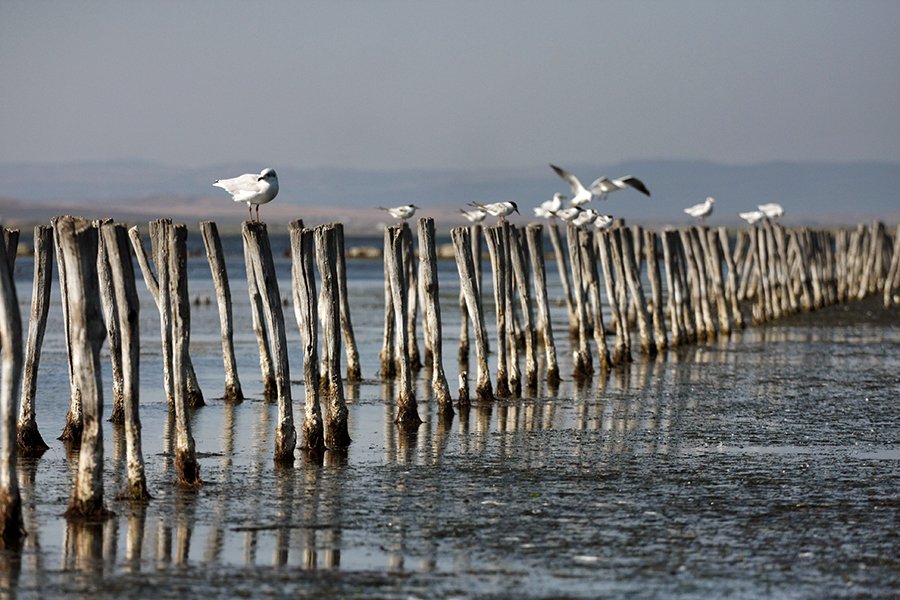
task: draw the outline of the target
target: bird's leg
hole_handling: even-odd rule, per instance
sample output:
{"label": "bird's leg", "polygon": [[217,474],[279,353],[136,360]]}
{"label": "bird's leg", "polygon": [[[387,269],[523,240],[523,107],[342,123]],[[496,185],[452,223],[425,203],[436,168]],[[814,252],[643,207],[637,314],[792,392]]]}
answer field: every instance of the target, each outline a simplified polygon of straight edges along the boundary
{"label": "bird's leg", "polygon": [[259,205],[256,205],[256,221],[259,222]]}
{"label": "bird's leg", "polygon": [[252,211],[252,205],[249,203],[247,203],[248,207],[249,219],[251,222],[253,218]]}

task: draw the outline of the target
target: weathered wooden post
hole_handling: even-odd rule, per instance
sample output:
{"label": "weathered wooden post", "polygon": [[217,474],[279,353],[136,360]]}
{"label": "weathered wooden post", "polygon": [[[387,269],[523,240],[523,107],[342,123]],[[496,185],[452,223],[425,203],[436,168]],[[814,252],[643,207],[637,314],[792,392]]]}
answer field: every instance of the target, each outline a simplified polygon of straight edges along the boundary
{"label": "weathered wooden post", "polygon": [[538,330],[542,337],[545,355],[546,378],[548,382],[556,383],[560,381],[559,371],[550,315],[546,284],[546,270],[544,258],[543,227],[539,224],[529,224],[526,230],[526,237],[531,261],[537,310]]}
{"label": "weathered wooden post", "polygon": [[397,367],[396,346],[394,331],[394,299],[391,286],[389,262],[391,258],[392,246],[392,239],[390,229],[384,228],[384,241],[383,258],[385,278],[384,297],[384,322],[382,346],[380,354],[382,378],[391,378],[395,376]]}
{"label": "weathered wooden post", "polygon": [[569,275],[570,271],[566,252],[563,251],[558,224],[552,221],[548,227],[548,234],[554,253],[557,269],[563,289],[569,320],[569,329],[570,335],[576,334],[578,327],[578,318],[576,312],[576,308],[573,299],[573,294]]}
{"label": "weathered wooden post", "polygon": [[883,304],[886,309],[897,303],[894,296],[894,290],[900,286],[900,226],[899,224],[894,235],[894,244],[887,274],[884,282],[883,295]]}
{"label": "weathered wooden post", "polygon": [[626,280],[633,305],[635,306],[642,354],[655,354],[656,350],[653,341],[650,326],[650,319],[644,294],[637,262],[635,258],[636,252],[632,229],[628,228],[623,228],[619,230],[621,237],[623,266]]}
{"label": "weathered wooden post", "polygon": [[339,300],[336,266],[337,251],[334,225],[319,226],[315,231],[315,245],[321,284],[321,304],[319,311],[322,324],[323,346],[327,366],[326,377],[328,403],[324,426],[325,430],[324,446],[333,450],[347,448],[351,442],[347,423],[348,411],[345,402],[340,370]]}
{"label": "weathered wooden post", "polygon": [[737,292],[737,279],[735,262],[730,249],[730,243],[727,229],[723,226],[718,228],[718,238],[721,254],[724,259],[728,273],[725,289],[729,307],[730,305],[731,315],[734,326],[741,329],[745,326],[738,299]]}
{"label": "weathered wooden post", "polygon": [[582,268],[582,278],[585,282],[585,286],[592,299],[590,303],[592,312],[593,331],[601,371],[606,371],[612,366],[606,336],[606,332],[602,315],[602,306],[596,255],[595,249],[596,245],[593,231],[578,231],[578,236],[580,248],[580,260]]}
{"label": "weathered wooden post", "polygon": [[720,255],[716,232],[704,227],[697,229],[698,239],[702,252],[706,257],[706,268],[708,275],[708,289],[712,290],[717,311],[718,330],[725,335],[730,335],[731,331],[729,308],[726,302],[724,287],[724,282],[721,269],[722,260]]}
{"label": "weathered wooden post", "polygon": [[249,247],[247,238],[242,235],[245,264],[252,321],[252,325],[257,341],[261,377],[263,385],[263,398],[268,401],[277,396],[278,391],[275,369],[275,362],[277,358],[272,356],[272,344],[269,338],[269,330],[266,326],[263,283],[257,280],[252,256],[253,250]]}
{"label": "weathered wooden post", "polygon": [[58,254],[65,266],[66,314],[72,358],[74,380],[81,396],[83,419],[83,427],[77,474],[72,496],[66,515],[70,518],[98,518],[108,514],[103,501],[103,439],[101,423],[102,413],[102,386],[100,366],[100,350],[106,333],[100,306],[99,282],[97,274],[98,232],[91,222],[81,217],[56,217],[52,222],[56,233]]}
{"label": "weathered wooden post", "polygon": [[215,222],[209,221],[202,221],[200,227],[216,293],[221,335],[225,379],[224,400],[230,402],[242,402],[244,398],[238,374],[233,339],[233,316],[230,286],[220,237]]}
{"label": "weathered wooden post", "polygon": [[[170,407],[173,403],[171,376],[166,369],[171,365],[171,352],[170,341],[167,336],[170,326],[168,322],[169,315],[164,313],[159,298],[159,284],[140,236],[139,229],[135,226],[127,231],[147,288],[154,300],[160,313],[161,334],[164,363],[164,382]],[[189,403],[192,408],[198,408],[205,405],[203,395],[198,383],[191,359],[188,353],[187,362],[187,379]],[[159,231],[164,224],[171,224],[171,219],[162,219],[149,222],[149,235],[151,242],[151,253],[159,271],[159,262],[156,256],[159,244]]]}
{"label": "weathered wooden post", "polygon": [[589,341],[588,320],[583,291],[585,287],[583,280],[584,268],[582,264],[581,250],[579,240],[579,228],[569,224],[567,232],[567,243],[571,268],[573,296],[577,320],[578,343],[576,348],[573,352],[573,375],[575,379],[580,380],[590,377],[593,373],[592,359]]}
{"label": "weathered wooden post", "polygon": [[170,313],[168,334],[172,351],[172,363],[171,367],[176,431],[174,449],[176,475],[180,485],[197,486],[201,484],[199,465],[196,458],[194,439],[191,432],[187,380],[187,360],[190,337],[190,310],[187,275],[186,227],[182,224],[160,223],[157,234],[157,260],[161,305]]}
{"label": "weathered wooden post", "polygon": [[292,257],[292,284],[295,315],[304,345],[303,359],[305,396],[303,430],[303,448],[309,452],[319,452],[325,447],[323,422],[319,397],[320,377],[318,351],[318,317],[317,294],[314,267],[315,249],[314,251],[315,235],[314,230],[303,228],[302,221],[294,220],[289,225]]}
{"label": "weathered wooden post", "polygon": [[43,439],[37,427],[35,401],[37,386],[37,376],[43,340],[46,328],[52,282],[53,244],[51,227],[37,225],[34,229],[34,269],[31,306],[27,345],[25,353],[24,370],[20,408],[17,426],[17,438],[19,451],[26,456],[39,456],[49,448]]}
{"label": "weathered wooden post", "polygon": [[[470,232],[466,227],[458,227],[451,230],[451,238],[454,246],[456,263],[461,282],[461,287],[466,299],[468,315],[471,317],[476,343],[477,372],[476,379],[476,395],[479,400],[491,402],[494,398],[487,358],[488,353],[486,340],[487,334],[480,296],[478,291],[475,268],[473,263]],[[467,406],[461,399],[459,404],[463,407]]]}
{"label": "weathered wooden post", "polygon": [[662,296],[662,286],[657,251],[657,234],[650,230],[644,230],[644,249],[647,266],[648,279],[651,287],[652,317],[655,344],[658,353],[668,348],[668,343],[665,326]]}
{"label": "weathered wooden post", "polygon": [[17,475],[16,406],[22,379],[23,352],[22,347],[22,328],[11,262],[5,244],[0,244],[0,343],[2,347],[0,358],[0,371],[2,375],[0,382],[0,549],[15,549],[20,547],[24,534],[21,498]]}
{"label": "weathered wooden post", "polygon": [[[74,359],[70,332],[68,311],[70,303],[68,297],[66,266],[64,258],[57,249],[56,257],[59,275],[58,276],[64,325],[63,330],[67,354],[68,377],[70,385],[70,403],[64,428],[58,439],[77,447],[81,442],[83,427],[83,415],[81,393],[75,376],[73,363]],[[60,244],[58,227],[53,226],[54,246],[58,249]]]}
{"label": "weathered wooden post", "polygon": [[525,338],[525,379],[527,387],[535,388],[537,384],[537,333],[534,324],[531,295],[527,273],[527,261],[519,232],[512,227],[510,237],[510,254],[515,286],[518,292],[520,309],[523,317],[523,334]]}
{"label": "weathered wooden post", "polygon": [[663,251],[663,259],[666,275],[667,305],[666,309],[669,315],[671,337],[670,342],[672,347],[677,347],[682,344],[683,336],[683,329],[681,307],[682,300],[680,286],[676,272],[677,267],[675,263],[678,254],[673,250],[674,238],[674,232],[669,230],[663,230],[660,235]]}
{"label": "weathered wooden post", "polygon": [[415,372],[422,368],[422,364],[417,335],[418,295],[418,273],[417,262],[413,246],[413,236],[408,223],[404,221],[400,226],[403,245],[403,264],[407,293],[407,302],[406,325],[408,337],[408,351],[410,355],[410,366]]}
{"label": "weathered wooden post", "polygon": [[442,341],[441,314],[439,300],[439,284],[437,274],[437,263],[434,219],[430,218],[419,218],[418,225],[419,253],[422,268],[421,277],[425,294],[423,310],[425,321],[424,331],[426,340],[426,346],[431,348],[432,387],[440,410],[444,415],[453,415],[452,400],[442,362]]}
{"label": "weathered wooden post", "polygon": [[513,269],[511,259],[512,238],[517,235],[511,224],[504,220],[498,224],[503,241],[501,248],[502,254],[502,262],[505,268],[504,279],[506,288],[504,296],[506,320],[507,344],[507,379],[511,395],[519,398],[521,394],[521,374],[519,368],[519,344],[521,327],[516,314],[516,304],[513,300]]}
{"label": "weathered wooden post", "polygon": [[296,444],[296,433],[293,416],[291,387],[287,343],[281,299],[272,253],[265,223],[244,221],[242,225],[242,235],[246,252],[253,271],[253,278],[260,289],[263,312],[267,333],[267,337],[271,344],[270,355],[273,356],[278,409],[278,422],[276,430],[274,459],[277,463],[286,464],[293,463]]}
{"label": "weathered wooden post", "polygon": [[493,290],[495,305],[495,317],[497,336],[497,376],[496,395],[500,397],[508,397],[512,394],[509,387],[507,351],[508,353],[507,310],[506,294],[507,290],[506,279],[507,275],[506,266],[503,260],[503,236],[502,229],[499,225],[486,228],[485,232],[492,269],[493,283]]}
{"label": "weathered wooden post", "polygon": [[596,233],[596,238],[604,280],[607,299],[610,307],[611,319],[616,329],[615,343],[611,359],[612,364],[619,364],[624,361],[631,362],[630,349],[626,341],[627,319],[619,313],[620,305],[617,299],[619,294],[617,284],[613,276],[611,241],[611,231],[605,230]]}
{"label": "weathered wooden post", "polygon": [[395,317],[395,333],[398,341],[399,377],[399,387],[395,423],[407,431],[415,431],[422,422],[418,414],[412,381],[412,369],[408,335],[410,330],[406,326],[409,298],[403,258],[404,254],[404,235],[402,227],[390,226],[389,231],[391,244],[388,263]]}
{"label": "weathered wooden post", "polygon": [[103,224],[100,229],[101,243],[110,268],[111,283],[115,301],[121,352],[123,418],[125,430],[128,486],[123,495],[129,499],[142,501],[151,498],[147,487],[141,443],[141,424],[139,414],[139,365],[140,349],[139,326],[139,302],[127,233],[124,226],[119,224]]}
{"label": "weathered wooden post", "polygon": [[16,228],[0,228],[2,231],[4,244],[5,244],[7,260],[11,274],[14,272],[15,261],[17,256],[17,252],[20,235],[20,229]]}
{"label": "weathered wooden post", "polygon": [[343,333],[347,366],[347,379],[350,383],[361,381],[361,371],[359,353],[352,324],[349,296],[347,288],[347,277],[343,223],[334,223],[337,252],[336,257],[336,270],[338,286],[341,329]]}
{"label": "weathered wooden post", "polygon": [[[100,238],[98,245],[97,267],[100,290],[101,304],[107,331],[106,339],[109,349],[112,377],[112,409],[109,421],[116,424],[124,423],[124,385],[122,367],[123,362],[118,310],[113,287],[111,271],[113,267],[110,263],[105,246]],[[94,221],[94,226],[99,229],[104,223],[110,223],[112,219],[99,219]]]}

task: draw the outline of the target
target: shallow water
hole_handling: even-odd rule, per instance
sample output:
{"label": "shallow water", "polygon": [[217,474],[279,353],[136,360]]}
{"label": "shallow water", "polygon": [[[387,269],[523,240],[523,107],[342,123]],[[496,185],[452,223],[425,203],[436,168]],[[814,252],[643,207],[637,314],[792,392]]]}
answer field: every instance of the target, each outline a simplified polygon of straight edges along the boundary
{"label": "shallow water", "polygon": [[[418,410],[424,422],[414,437],[399,435],[392,422],[394,390],[372,378],[347,389],[352,444],[345,456],[326,453],[324,464],[311,464],[299,455],[293,469],[276,469],[272,461],[276,407],[255,399],[231,406],[214,399],[224,383],[215,306],[194,306],[191,353],[209,405],[193,414],[192,423],[204,484],[196,493],[176,488],[168,441],[172,424],[162,391],[157,312],[142,288],[142,439],[153,500],[142,510],[113,499],[124,484],[124,439],[111,425],[105,425],[107,506],[117,514],[102,524],[74,526],[63,519],[76,462],[55,439],[64,423],[69,394],[58,297],[54,299],[38,384],[38,424],[51,449],[41,458],[19,463],[27,536],[22,555],[0,554],[0,586],[5,596],[50,597],[65,593],[88,597],[259,597],[291,594],[354,597],[750,597],[897,596],[900,592],[900,319],[871,301],[799,317],[651,359],[636,356],[634,364],[582,385],[565,380],[556,391],[542,385],[526,398],[479,406],[440,423],[423,371],[417,382]],[[383,315],[381,261],[350,261],[350,293],[364,376],[375,375]],[[239,370],[246,395],[259,398],[261,390],[240,255],[232,253],[229,263],[235,306]],[[459,315],[452,262],[440,266],[447,375],[455,391]],[[204,257],[191,258],[191,295],[214,295]],[[286,310],[293,379],[300,379],[299,336],[291,309]],[[17,280],[22,308],[30,301],[30,264],[19,258]],[[302,384],[293,385],[295,416],[301,415]],[[565,331],[557,331],[560,358],[569,356]],[[283,294],[287,290],[288,262],[279,255]],[[556,306],[555,323],[562,324],[563,308]]]}

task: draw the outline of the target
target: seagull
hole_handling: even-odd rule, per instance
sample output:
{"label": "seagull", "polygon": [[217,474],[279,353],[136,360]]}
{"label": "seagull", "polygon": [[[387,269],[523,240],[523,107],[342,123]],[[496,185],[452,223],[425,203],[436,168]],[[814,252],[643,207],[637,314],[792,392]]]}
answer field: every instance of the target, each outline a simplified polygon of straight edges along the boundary
{"label": "seagull", "polygon": [[752,225],[766,216],[766,214],[759,210],[754,211],[744,212],[738,213],[738,216],[749,224]]}
{"label": "seagull", "polygon": [[578,216],[581,211],[580,207],[574,206],[568,207],[561,210],[556,213],[557,217],[566,222],[571,222]]}
{"label": "seagull", "polygon": [[592,183],[590,189],[591,192],[603,199],[610,193],[630,187],[640,192],[649,197],[650,192],[643,182],[636,178],[630,175],[621,178],[611,179],[604,177],[599,178]]}
{"label": "seagull", "polygon": [[566,199],[564,194],[557,192],[552,198],[541,203],[540,207],[534,208],[534,212],[536,216],[548,219],[554,217],[557,212],[561,209]]}
{"label": "seagull", "polygon": [[401,206],[388,208],[382,207],[378,207],[379,209],[387,212],[394,218],[404,222],[415,214],[416,210],[420,208],[415,205],[410,204]]}
{"label": "seagull", "polygon": [[715,199],[711,196],[707,197],[705,202],[684,209],[684,212],[696,218],[700,219],[701,223],[705,221],[705,218],[709,216],[712,212]]}
{"label": "seagull", "polygon": [[468,210],[460,209],[460,213],[471,223],[479,223],[483,221],[487,215],[485,211],[479,208],[476,209],[467,211]]}
{"label": "seagull", "polygon": [[593,223],[598,216],[598,212],[593,209],[587,209],[581,211],[572,221],[572,225],[578,227],[585,227]]}
{"label": "seagull", "polygon": [[778,218],[784,215],[784,208],[780,204],[774,203],[769,203],[760,205],[756,208],[766,216],[770,218]]}
{"label": "seagull", "polygon": [[246,202],[252,220],[252,206],[256,205],[257,217],[255,221],[259,222],[259,205],[272,201],[278,193],[279,185],[276,173],[273,168],[265,168],[258,174],[245,174],[234,178],[217,180],[212,184],[229,192],[235,202]]}
{"label": "seagull", "polygon": [[487,204],[470,203],[470,205],[483,210],[488,214],[495,217],[499,217],[499,221],[504,221],[506,216],[508,216],[514,212],[521,214],[515,202],[511,201],[504,201]]}
{"label": "seagull", "polygon": [[613,223],[613,219],[612,215],[608,215],[600,214],[594,221],[594,225],[596,229],[603,229],[607,227]]}
{"label": "seagull", "polygon": [[557,174],[560,177],[569,184],[574,196],[570,200],[570,205],[574,207],[578,207],[588,203],[592,200],[593,196],[592,192],[585,187],[578,178],[571,173],[551,163],[550,166]]}

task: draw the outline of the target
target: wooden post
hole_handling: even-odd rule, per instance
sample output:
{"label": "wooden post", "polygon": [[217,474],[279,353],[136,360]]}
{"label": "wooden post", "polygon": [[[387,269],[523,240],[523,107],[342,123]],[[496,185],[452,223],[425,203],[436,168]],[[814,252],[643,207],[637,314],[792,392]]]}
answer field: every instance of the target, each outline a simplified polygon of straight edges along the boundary
{"label": "wooden post", "polygon": [[[98,244],[97,267],[101,301],[107,333],[106,339],[108,343],[111,367],[112,381],[112,409],[109,422],[119,424],[124,423],[124,385],[122,369],[123,359],[122,355],[120,323],[112,279],[112,266],[107,255],[107,250],[101,239]],[[94,220],[94,226],[99,229],[103,224],[111,222],[110,218]]]}
{"label": "wooden post", "polygon": [[492,269],[493,289],[495,308],[495,317],[497,336],[497,376],[496,395],[500,397],[507,397],[511,396],[507,370],[508,361],[507,356],[507,344],[508,340],[507,329],[506,294],[506,265],[503,261],[503,237],[500,225],[486,228],[485,232]]}
{"label": "wooden post", "polygon": [[292,257],[292,284],[295,315],[302,338],[304,349],[303,356],[305,397],[303,431],[303,448],[309,452],[319,452],[325,447],[324,436],[324,429],[319,396],[320,377],[318,351],[318,317],[317,294],[314,267],[315,249],[314,251],[315,235],[314,230],[303,228],[302,221],[294,220],[289,225]]}
{"label": "wooden post", "polygon": [[348,410],[345,403],[343,386],[340,373],[340,336],[338,332],[340,326],[339,309],[339,297],[336,268],[337,252],[335,230],[333,225],[323,225],[315,229],[315,245],[321,284],[321,305],[319,309],[322,324],[323,344],[327,367],[326,378],[328,403],[324,426],[325,430],[324,444],[328,449],[335,450],[348,447],[351,442],[348,427]]}
{"label": "wooden post", "polygon": [[275,462],[281,464],[293,464],[296,443],[296,431],[293,418],[291,385],[286,334],[280,293],[270,244],[265,223],[244,221],[242,225],[242,235],[246,252],[253,271],[253,277],[259,290],[266,330],[266,337],[270,343],[269,353],[273,360],[278,409],[278,423],[276,427],[274,458]]}
{"label": "wooden post", "polygon": [[1,228],[3,235],[3,241],[5,245],[7,261],[9,266],[10,273],[14,273],[15,259],[16,261],[17,255],[18,245],[20,237],[20,229],[16,228]]}
{"label": "wooden post", "polygon": [[359,382],[361,378],[361,371],[359,353],[352,324],[347,285],[347,279],[344,236],[343,223],[334,223],[337,250],[336,259],[336,269],[339,297],[340,323],[346,349],[347,377],[347,382]]}
{"label": "wooden post", "polygon": [[[146,285],[160,313],[161,334],[164,363],[164,383],[170,407],[173,402],[171,376],[166,369],[171,365],[171,350],[167,333],[170,327],[168,323],[169,316],[164,313],[160,301],[159,284],[140,236],[138,228],[135,226],[129,229],[128,233]],[[190,356],[187,356],[187,374],[189,403],[192,408],[198,408],[205,405],[202,391],[199,386]],[[157,265],[157,271],[159,271],[159,263],[156,257],[159,238],[158,230],[166,223],[171,224],[171,219],[162,219],[149,223],[149,234],[151,241],[151,252],[154,256],[154,261]]]}
{"label": "wooden post", "polygon": [[101,243],[110,268],[111,283],[116,307],[122,362],[122,398],[126,445],[128,486],[122,495],[128,499],[142,501],[149,499],[141,443],[141,424],[139,414],[139,365],[140,349],[139,326],[139,302],[127,233],[124,226],[119,224],[105,224],[100,227]]}
{"label": "wooden post", "polygon": [[619,230],[621,235],[623,267],[625,272],[625,276],[632,302],[636,309],[641,349],[642,354],[650,355],[655,354],[656,350],[653,341],[650,326],[650,321],[636,258],[635,241],[632,237],[632,229],[623,228]]}
{"label": "wooden post", "polygon": [[624,361],[631,361],[630,350],[625,341],[624,329],[628,327],[624,317],[619,314],[618,291],[615,279],[613,277],[612,268],[611,233],[607,230],[596,232],[596,238],[607,298],[610,307],[611,319],[616,329],[616,337],[611,359],[612,364],[616,365]]}
{"label": "wooden post", "polygon": [[22,346],[22,328],[11,261],[5,244],[0,244],[0,341],[2,348],[0,359],[0,371],[2,375],[0,382],[0,549],[19,549],[25,533],[23,525],[22,504],[17,472],[16,405],[22,380],[23,353]]}
{"label": "wooden post", "polygon": [[17,426],[17,438],[19,450],[25,456],[39,456],[49,448],[43,439],[37,427],[35,401],[38,369],[49,309],[52,280],[53,249],[52,230],[49,226],[35,226],[34,231],[34,269],[32,295],[27,345],[25,354],[23,382],[19,416]]}
{"label": "wooden post", "polygon": [[570,280],[569,275],[570,272],[566,253],[563,251],[560,236],[558,224],[553,222],[548,225],[549,238],[554,251],[557,269],[563,289],[569,320],[569,330],[570,334],[575,334],[578,329],[578,318],[573,300]]}
{"label": "wooden post", "polygon": [[582,277],[592,300],[590,303],[592,312],[593,332],[596,345],[601,373],[606,371],[612,366],[606,336],[606,331],[603,320],[601,296],[595,248],[594,232],[581,230],[578,235],[580,250],[580,260],[582,268]]}
{"label": "wooden post", "polygon": [[161,303],[170,313],[169,326],[170,345],[172,349],[172,381],[174,396],[175,425],[176,429],[174,449],[176,475],[180,485],[197,486],[201,484],[199,464],[196,459],[195,445],[191,430],[187,382],[187,360],[190,337],[190,308],[187,275],[186,227],[182,224],[162,223],[158,232],[158,256],[157,260]]}
{"label": "wooden post", "polygon": [[108,515],[103,502],[103,439],[101,423],[102,413],[102,385],[100,365],[100,350],[106,333],[100,306],[99,285],[97,274],[98,232],[90,221],[76,217],[58,217],[53,220],[59,258],[65,263],[65,282],[69,339],[71,345],[73,371],[76,387],[80,391],[83,411],[83,427],[77,474],[72,496],[66,515],[70,518],[98,518]]}
{"label": "wooden post", "polygon": [[202,221],[200,227],[216,293],[221,335],[225,380],[223,399],[228,402],[242,402],[244,398],[238,374],[233,339],[233,316],[230,286],[220,237],[215,222],[209,221]]}
{"label": "wooden post", "polygon": [[657,352],[665,350],[668,346],[668,342],[666,333],[663,307],[661,278],[657,253],[657,234],[650,230],[644,230],[644,249],[648,278],[651,287],[652,319],[655,343]]}
{"label": "wooden post", "polygon": [[900,225],[898,225],[894,237],[894,244],[890,261],[887,275],[884,282],[883,293],[883,304],[886,309],[897,303],[894,296],[894,289],[900,286]]}
{"label": "wooden post", "polygon": [[[263,282],[257,281],[257,273],[254,266],[253,251],[246,236],[242,235],[244,255],[253,329],[257,340],[261,377],[263,385],[263,396],[264,400],[270,400],[278,395],[278,386],[275,369],[275,362],[278,358],[272,356],[272,345],[266,325],[265,312],[265,293],[263,289]],[[242,232],[245,225],[253,222],[245,221],[242,225]]]}
{"label": "wooden post", "polygon": [[411,230],[407,222],[403,222],[400,227],[403,246],[403,265],[405,277],[407,298],[407,308],[405,325],[407,329],[408,343],[408,351],[410,355],[410,368],[417,372],[422,366],[417,336],[418,292],[418,273],[416,257],[413,248],[413,240]]}
{"label": "wooden post", "polygon": [[708,275],[708,290],[711,289],[716,304],[718,328],[721,333],[727,336],[731,334],[731,327],[729,309],[726,300],[724,288],[724,282],[721,267],[722,261],[716,232],[703,226],[697,230],[699,242],[703,253],[706,257],[706,267]]}
{"label": "wooden post", "polygon": [[584,270],[579,239],[579,229],[569,224],[567,231],[567,243],[571,268],[573,295],[577,321],[578,344],[573,353],[573,375],[576,380],[586,379],[592,375],[593,369],[589,338],[587,310],[585,304],[583,276]]}
{"label": "wooden post", "polygon": [[[738,299],[737,292],[737,278],[735,262],[731,253],[728,233],[726,228],[723,226],[718,228],[718,239],[721,252],[726,264],[727,272],[727,283],[725,287],[725,291],[734,326],[741,329],[745,326]],[[716,243],[712,239],[711,243]]]}
{"label": "wooden post", "polygon": [[[83,415],[81,393],[75,376],[73,363],[74,359],[68,313],[70,303],[68,296],[66,267],[64,258],[57,249],[56,257],[59,275],[58,276],[64,326],[63,330],[67,354],[68,375],[70,386],[70,403],[64,428],[58,439],[66,442],[76,448],[81,443],[83,428]],[[54,246],[58,249],[60,245],[59,230],[53,226]]]}
{"label": "wooden post", "polygon": [[680,289],[676,289],[677,276],[675,272],[676,267],[674,263],[676,257],[671,246],[673,242],[673,231],[663,230],[660,236],[663,252],[663,262],[665,267],[667,299],[666,310],[669,315],[670,331],[671,335],[670,344],[673,348],[681,345],[683,332],[680,309]]}
{"label": "wooden post", "polygon": [[521,397],[521,374],[519,368],[519,344],[521,327],[518,321],[516,313],[516,304],[513,300],[514,291],[513,284],[513,270],[511,256],[512,238],[517,235],[510,223],[505,220],[498,224],[503,240],[502,247],[502,260],[505,270],[504,278],[505,290],[504,298],[505,304],[507,343],[507,378],[511,395]]}
{"label": "wooden post", "polygon": [[518,293],[520,307],[523,318],[523,334],[525,338],[525,380],[528,388],[535,388],[537,384],[537,333],[534,323],[531,294],[527,274],[527,261],[519,232],[513,227],[510,238],[510,253],[515,285]]}
{"label": "wooden post", "polygon": [[399,388],[395,421],[400,427],[408,431],[415,431],[422,422],[418,414],[416,401],[413,389],[411,370],[412,369],[408,335],[410,330],[405,326],[408,312],[407,306],[409,299],[403,259],[404,253],[404,233],[401,227],[391,226],[389,230],[390,240],[390,254],[388,259],[389,275],[393,299],[395,322],[395,331],[398,342],[399,378]]}
{"label": "wooden post", "polygon": [[391,259],[392,245],[391,231],[385,227],[384,234],[384,244],[383,257],[385,278],[384,297],[384,323],[382,349],[380,353],[382,378],[391,378],[396,375],[397,359],[395,355],[396,347],[394,332],[394,300],[390,281],[389,264]]}
{"label": "wooden post", "polygon": [[[468,313],[471,318],[476,342],[476,358],[477,362],[476,393],[478,399],[482,401],[490,401],[494,399],[487,358],[487,334],[480,296],[478,292],[475,268],[473,263],[470,232],[466,227],[458,227],[451,230],[451,238],[454,246],[456,263],[461,282],[461,287],[466,299]],[[466,406],[461,400],[461,406]]]}
{"label": "wooden post", "polygon": [[547,295],[546,280],[546,270],[544,258],[543,227],[539,224],[529,224],[526,230],[526,237],[531,261],[537,311],[538,329],[542,337],[545,355],[546,378],[549,384],[560,382],[559,370]]}
{"label": "wooden post", "polygon": [[445,415],[453,415],[452,400],[442,362],[442,341],[441,314],[439,300],[439,285],[437,273],[437,263],[434,219],[430,218],[420,218],[418,222],[419,254],[422,268],[421,279],[425,293],[423,310],[425,321],[424,331],[426,340],[426,346],[431,348],[432,387],[441,413]]}

